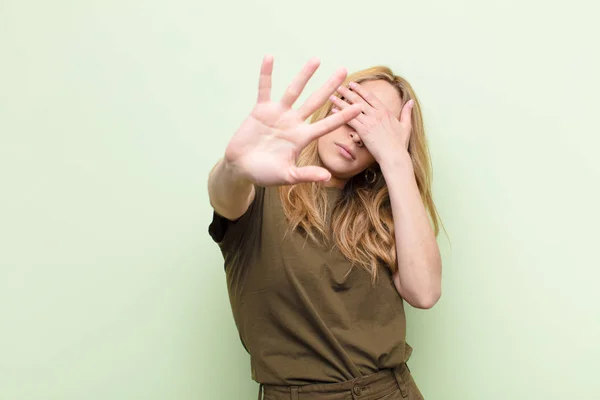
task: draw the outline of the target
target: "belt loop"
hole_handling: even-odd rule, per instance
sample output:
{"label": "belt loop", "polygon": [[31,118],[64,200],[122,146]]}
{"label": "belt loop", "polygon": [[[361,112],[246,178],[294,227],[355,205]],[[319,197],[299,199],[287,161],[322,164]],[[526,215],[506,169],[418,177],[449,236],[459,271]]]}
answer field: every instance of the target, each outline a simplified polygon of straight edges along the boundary
{"label": "belt loop", "polygon": [[262,395],[263,389],[263,385],[261,382],[259,385],[258,400],[262,400],[263,399]]}
{"label": "belt loop", "polygon": [[291,400],[298,400],[299,398],[299,390],[298,386],[291,386]]}
{"label": "belt loop", "polygon": [[398,385],[400,389],[402,397],[405,398],[409,395],[408,390],[406,383],[402,377],[402,369],[407,367],[405,363],[404,363],[397,366],[393,369],[393,374],[396,379]]}

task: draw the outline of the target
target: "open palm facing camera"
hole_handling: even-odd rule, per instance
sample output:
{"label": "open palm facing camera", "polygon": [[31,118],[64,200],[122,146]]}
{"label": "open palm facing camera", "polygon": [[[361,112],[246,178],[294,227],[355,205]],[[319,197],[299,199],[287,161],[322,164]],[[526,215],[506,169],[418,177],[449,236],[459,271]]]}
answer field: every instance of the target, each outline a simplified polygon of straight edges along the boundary
{"label": "open palm facing camera", "polygon": [[342,68],[336,71],[322,87],[316,91],[297,109],[292,108],[307,83],[319,66],[319,61],[315,59],[308,61],[302,70],[291,83],[279,101],[271,101],[271,79],[273,67],[273,57],[265,56],[263,60],[260,74],[258,96],[257,102],[249,116],[245,119],[228,144],[225,154],[225,161],[246,179],[260,186],[272,186],[329,180],[331,175],[326,169],[316,166],[296,167],[296,161],[301,151],[312,141],[346,123],[360,113],[360,106],[353,106],[331,115],[313,124],[308,124],[304,121],[315,111],[322,106],[343,82],[346,77],[346,70]]}

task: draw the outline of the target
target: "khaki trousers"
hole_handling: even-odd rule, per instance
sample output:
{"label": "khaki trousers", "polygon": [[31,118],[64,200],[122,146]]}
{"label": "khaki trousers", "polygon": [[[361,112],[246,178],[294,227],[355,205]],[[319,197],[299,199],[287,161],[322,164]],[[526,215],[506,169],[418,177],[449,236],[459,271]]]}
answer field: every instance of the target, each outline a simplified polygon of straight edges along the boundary
{"label": "khaki trousers", "polygon": [[414,380],[406,363],[404,363],[393,369],[385,369],[374,374],[357,378],[342,383],[311,384],[299,386],[280,386],[259,384],[258,400],[424,400]]}

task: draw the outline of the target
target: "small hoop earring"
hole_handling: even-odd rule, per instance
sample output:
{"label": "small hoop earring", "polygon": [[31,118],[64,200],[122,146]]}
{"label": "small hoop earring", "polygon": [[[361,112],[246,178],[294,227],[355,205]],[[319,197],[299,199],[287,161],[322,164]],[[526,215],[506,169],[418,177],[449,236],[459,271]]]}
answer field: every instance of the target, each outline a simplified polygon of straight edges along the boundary
{"label": "small hoop earring", "polygon": [[[367,169],[365,172],[365,177],[366,181],[370,184],[374,183],[377,179],[377,174],[374,170],[370,169]],[[369,173],[371,174],[371,178],[369,177]]]}

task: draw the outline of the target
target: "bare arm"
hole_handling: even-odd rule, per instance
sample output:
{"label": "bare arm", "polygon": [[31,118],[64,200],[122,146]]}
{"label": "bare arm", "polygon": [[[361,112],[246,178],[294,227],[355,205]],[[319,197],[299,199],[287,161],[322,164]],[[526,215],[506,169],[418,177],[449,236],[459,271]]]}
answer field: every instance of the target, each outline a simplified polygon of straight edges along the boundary
{"label": "bare arm", "polygon": [[344,80],[346,76],[346,69],[338,69],[326,83],[309,97],[302,106],[297,109],[291,108],[318,67],[320,62],[315,59],[309,61],[288,87],[280,101],[271,101],[271,78],[273,66],[273,58],[267,55],[263,60],[260,74],[257,103],[251,113],[243,122],[229,143],[224,156],[215,166],[209,175],[208,186],[210,203],[217,213],[230,220],[236,220],[246,212],[254,199],[256,185],[263,187],[295,184],[299,183],[325,181],[330,179],[331,175],[326,169],[318,166],[297,167],[296,161],[299,154],[310,142],[342,125],[360,113],[360,107],[350,108],[309,125],[304,122],[309,116],[327,101],[329,97]]}
{"label": "bare arm", "polygon": [[236,169],[235,167],[228,163],[222,158],[213,168],[209,174],[208,187],[210,203],[214,210],[220,215],[232,221],[237,219],[245,213],[254,199],[255,191],[253,183],[244,178]]}
{"label": "bare arm", "polygon": [[[430,224],[414,174],[414,170],[408,148],[409,140],[412,128],[411,115],[414,104],[414,99],[404,104],[399,119],[375,96],[358,83],[350,83],[351,91],[343,86],[338,90],[351,104],[361,104],[364,112],[349,123],[359,134],[364,143],[379,164],[388,188],[394,223],[398,267],[393,276],[394,284],[401,297],[414,307],[426,309],[433,307],[441,297],[441,287],[442,269],[441,258],[434,231]],[[350,104],[337,99],[334,104],[341,109],[347,108]]]}
{"label": "bare arm", "polygon": [[380,164],[388,186],[394,222],[397,251],[398,268],[393,278],[396,287],[401,296],[414,307],[425,309],[433,307],[441,296],[441,277],[442,270],[440,252],[414,177],[414,172],[409,154],[407,153],[392,161]]}

